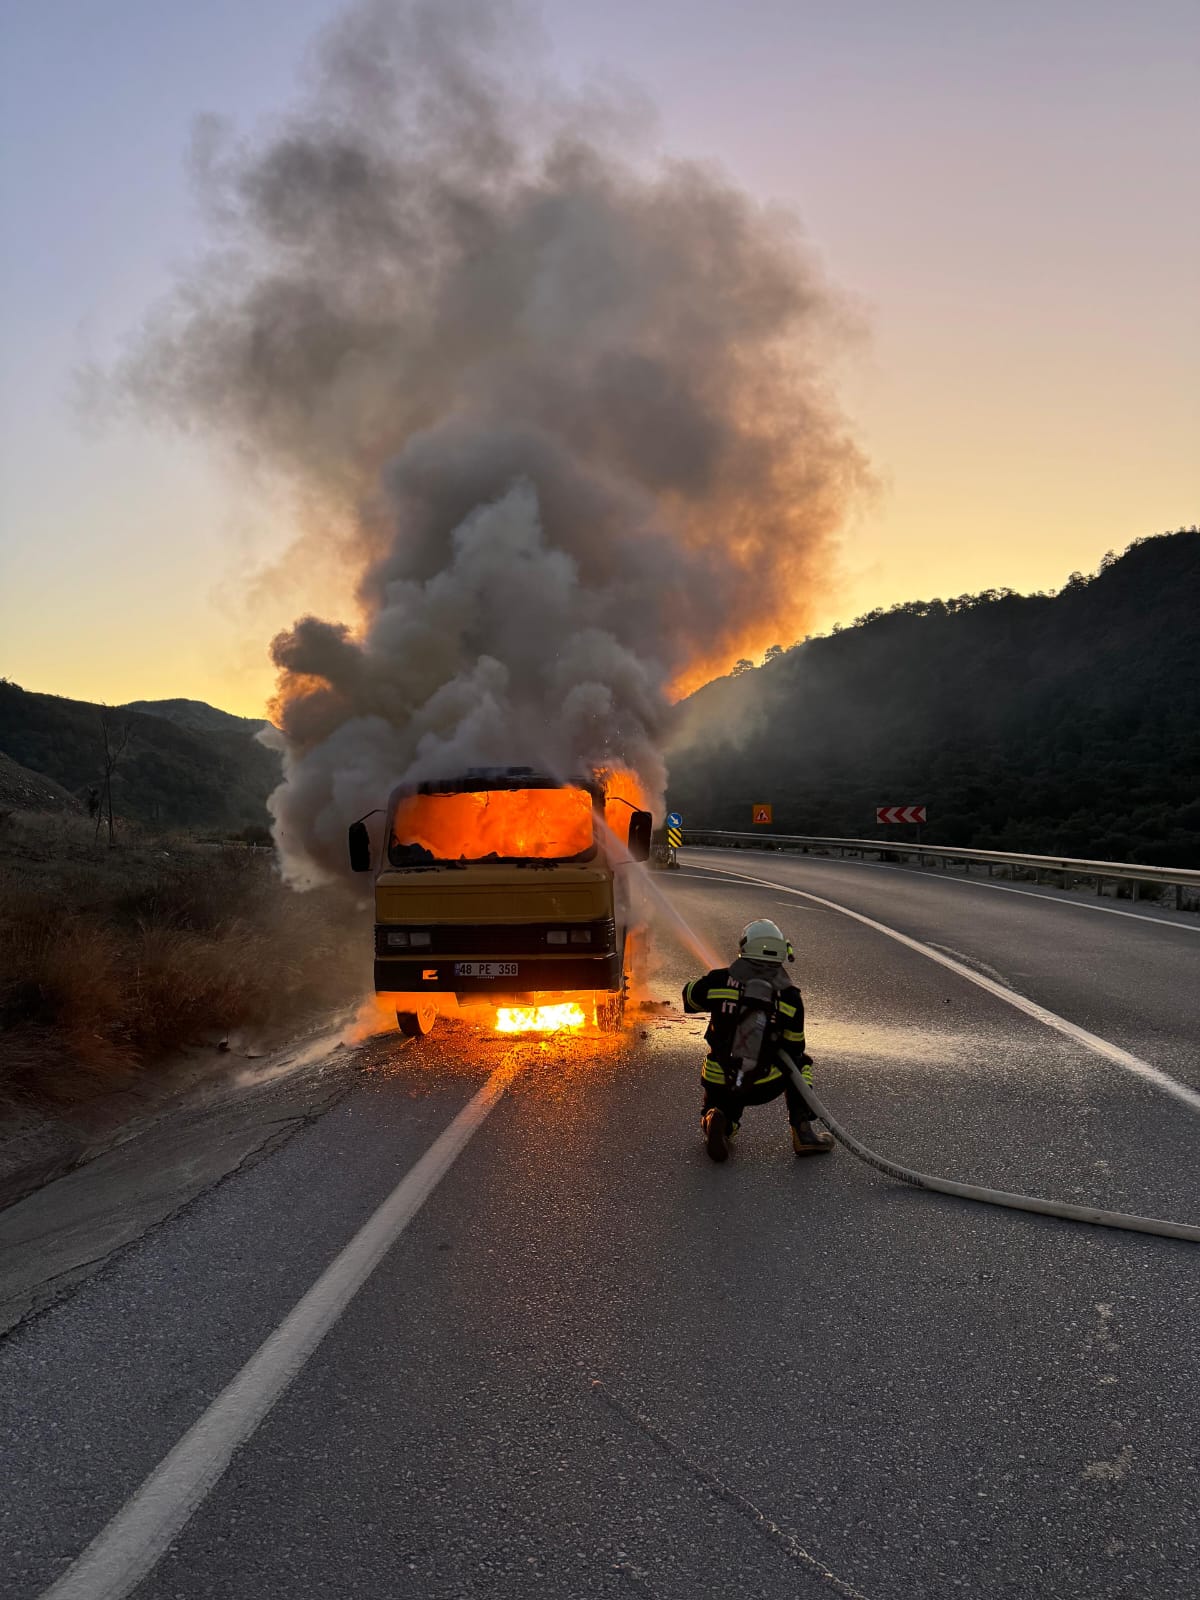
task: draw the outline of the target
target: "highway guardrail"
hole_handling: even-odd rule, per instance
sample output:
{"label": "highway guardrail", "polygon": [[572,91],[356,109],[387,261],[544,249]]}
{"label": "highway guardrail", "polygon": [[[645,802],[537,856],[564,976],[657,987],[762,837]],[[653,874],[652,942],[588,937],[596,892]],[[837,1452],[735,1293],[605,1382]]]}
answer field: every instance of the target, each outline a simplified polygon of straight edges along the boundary
{"label": "highway guardrail", "polygon": [[861,859],[866,857],[912,859],[947,870],[953,865],[961,866],[969,873],[974,864],[987,866],[989,878],[1006,869],[1012,878],[1019,872],[1032,873],[1038,883],[1059,878],[1063,887],[1072,887],[1075,880],[1095,881],[1097,894],[1103,894],[1106,882],[1127,883],[1131,899],[1137,900],[1150,885],[1165,893],[1175,910],[1200,909],[1200,870],[1151,865],[977,850],[938,844],[919,844],[883,839],[864,839],[684,829],[684,846],[745,848],[808,854],[830,854]]}

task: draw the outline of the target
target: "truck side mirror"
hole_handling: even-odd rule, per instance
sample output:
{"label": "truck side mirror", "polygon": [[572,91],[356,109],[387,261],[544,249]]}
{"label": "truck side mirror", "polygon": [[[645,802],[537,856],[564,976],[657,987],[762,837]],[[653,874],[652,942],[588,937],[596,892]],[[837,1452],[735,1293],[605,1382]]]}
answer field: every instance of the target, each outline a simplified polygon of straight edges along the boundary
{"label": "truck side mirror", "polygon": [[628,831],[628,847],[631,858],[638,862],[645,862],[650,857],[651,837],[653,829],[653,816],[649,811],[638,810],[631,813]]}
{"label": "truck side mirror", "polygon": [[360,820],[350,825],[348,832],[349,857],[352,870],[356,872],[366,872],[371,870],[371,850],[369,834],[365,822]]}

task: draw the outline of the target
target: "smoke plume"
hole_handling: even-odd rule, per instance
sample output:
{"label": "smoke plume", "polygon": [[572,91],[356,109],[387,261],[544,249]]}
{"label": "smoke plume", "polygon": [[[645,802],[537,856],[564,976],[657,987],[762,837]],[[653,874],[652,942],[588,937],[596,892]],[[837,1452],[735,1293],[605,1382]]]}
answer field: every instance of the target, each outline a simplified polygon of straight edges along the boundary
{"label": "smoke plume", "polygon": [[307,615],[273,641],[286,778],[270,802],[287,873],[299,885],[343,869],[345,828],[402,778],[447,775],[469,764],[527,762],[562,772],[623,761],[661,794],[660,738],[671,696],[770,642],[795,638],[821,588],[831,542],[864,469],[826,386],[827,364],[841,337],[842,314],[787,216],[762,207],[706,167],[644,155],[645,121],[637,107],[545,86],[528,70],[529,31],[508,7],[461,0],[355,8],[324,41],[312,95],[273,136],[245,146],[203,129],[197,157],[220,245],[160,312],[125,373],[142,404],[229,440],[293,484],[306,531],[295,560],[318,538],[358,573],[359,614],[350,625]]}

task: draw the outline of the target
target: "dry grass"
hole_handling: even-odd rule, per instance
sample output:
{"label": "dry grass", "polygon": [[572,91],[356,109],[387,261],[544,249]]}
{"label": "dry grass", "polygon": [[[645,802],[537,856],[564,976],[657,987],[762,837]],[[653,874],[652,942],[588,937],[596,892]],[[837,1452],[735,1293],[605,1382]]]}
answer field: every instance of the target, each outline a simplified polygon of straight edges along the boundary
{"label": "dry grass", "polygon": [[251,1030],[265,1043],[281,1040],[307,1021],[354,1001],[370,988],[371,914],[340,889],[297,895],[280,884],[270,854],[159,837],[127,837],[114,849],[93,841],[91,826],[81,819],[16,813],[0,829],[0,1097],[65,1106],[129,1082],[182,1046],[237,1029]]}

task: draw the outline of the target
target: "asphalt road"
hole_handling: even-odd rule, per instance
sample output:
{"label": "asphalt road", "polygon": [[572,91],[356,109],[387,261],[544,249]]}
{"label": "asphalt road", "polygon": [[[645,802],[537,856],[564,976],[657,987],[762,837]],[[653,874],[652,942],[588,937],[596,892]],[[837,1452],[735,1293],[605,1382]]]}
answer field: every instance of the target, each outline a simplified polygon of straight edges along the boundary
{"label": "asphalt road", "polygon": [[[800,1596],[853,1591],[872,1600],[949,1595],[1193,1600],[1200,1582],[1200,1254],[1193,1245],[1093,1229],[927,1195],[896,1185],[844,1155],[796,1161],[781,1103],[748,1113],[733,1161],[714,1168],[697,1141],[699,1022],[647,1008],[623,1039],[507,1043],[447,1026],[419,1047],[377,1052],[356,1090],[271,1155],[213,1188],[0,1343],[0,1589],[17,1600],[40,1596],[132,1496],[498,1066],[515,1070],[509,1089],[135,1594],[148,1597],[591,1597]],[[681,872],[654,880],[701,939],[727,952],[752,915],[776,916],[795,938],[819,1089],[860,1138],[902,1161],[956,1178],[1183,1220],[1200,1221],[1200,1111],[876,929],[788,890],[808,891],[930,945],[1114,1044],[1186,1087],[1200,1085],[1200,935],[1184,920],[1125,918],[1070,902],[851,864],[693,851]],[[656,938],[651,995],[672,1001],[699,964],[664,931]]]}

